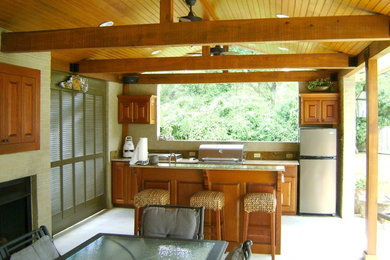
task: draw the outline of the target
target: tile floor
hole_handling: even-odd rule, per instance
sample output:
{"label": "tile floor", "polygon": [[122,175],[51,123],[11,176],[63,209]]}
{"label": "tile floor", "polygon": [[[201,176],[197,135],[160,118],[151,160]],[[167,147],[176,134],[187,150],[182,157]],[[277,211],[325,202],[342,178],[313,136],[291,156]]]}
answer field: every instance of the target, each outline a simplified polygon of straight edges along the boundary
{"label": "tile floor", "polygon": [[[276,260],[320,260],[324,259],[341,260],[358,260],[362,259],[364,249],[366,244],[365,239],[365,224],[364,219],[357,217],[352,219],[346,220],[336,217],[294,216],[282,216],[282,254],[276,256]],[[60,253],[63,254],[94,235],[101,232],[109,233],[128,234],[133,234],[133,221],[134,213],[133,209],[118,208],[114,208],[109,210],[104,210],[66,230],[65,230],[54,236],[54,242]],[[378,223],[378,256],[380,260],[390,259],[390,248],[388,244],[390,240],[390,223],[382,224]],[[251,259],[258,260],[271,259],[269,255],[254,254]]]}

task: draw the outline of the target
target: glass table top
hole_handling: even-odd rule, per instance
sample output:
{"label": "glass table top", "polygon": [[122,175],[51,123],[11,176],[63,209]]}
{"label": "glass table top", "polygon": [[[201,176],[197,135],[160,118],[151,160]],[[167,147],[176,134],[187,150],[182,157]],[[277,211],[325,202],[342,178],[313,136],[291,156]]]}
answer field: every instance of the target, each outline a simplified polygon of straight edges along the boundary
{"label": "glass table top", "polygon": [[220,259],[225,251],[228,243],[224,241],[200,240],[183,240],[179,239],[149,238],[121,235],[102,234],[98,234],[64,255],[61,259],[80,259],[84,260],[93,259],[148,259],[169,259],[173,260],[180,259]]}

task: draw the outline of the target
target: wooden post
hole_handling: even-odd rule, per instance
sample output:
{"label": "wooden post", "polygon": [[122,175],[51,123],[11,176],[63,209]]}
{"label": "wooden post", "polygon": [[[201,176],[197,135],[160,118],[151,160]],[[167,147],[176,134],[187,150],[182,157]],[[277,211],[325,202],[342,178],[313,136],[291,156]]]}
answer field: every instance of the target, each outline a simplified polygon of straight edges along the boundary
{"label": "wooden post", "polygon": [[[122,142],[124,142],[125,138],[128,134],[128,124],[122,124]],[[127,83],[123,83],[123,95],[129,95],[129,85],[131,84]]]}
{"label": "wooden post", "polygon": [[202,56],[210,56],[210,46],[204,45],[206,46],[202,46]]}
{"label": "wooden post", "polygon": [[169,23],[173,23],[173,0],[160,0],[160,24]]}
{"label": "wooden post", "polygon": [[377,239],[377,217],[378,209],[377,205],[378,189],[378,82],[377,59],[368,59],[368,55],[366,55],[366,69],[367,103],[367,136],[366,159],[367,163],[366,174],[367,174],[366,181],[366,214],[367,236],[367,249],[365,259],[377,259],[376,255]]}

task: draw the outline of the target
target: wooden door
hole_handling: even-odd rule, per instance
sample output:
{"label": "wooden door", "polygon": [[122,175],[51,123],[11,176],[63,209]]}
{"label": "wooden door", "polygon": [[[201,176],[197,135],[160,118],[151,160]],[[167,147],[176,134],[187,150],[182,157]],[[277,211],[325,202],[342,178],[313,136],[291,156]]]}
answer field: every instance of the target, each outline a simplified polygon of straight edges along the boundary
{"label": "wooden door", "polygon": [[3,97],[2,104],[3,102],[2,121],[3,121],[2,128],[2,143],[13,144],[20,143],[22,139],[21,132],[21,119],[22,115],[21,104],[21,90],[22,80],[21,76],[14,75],[8,74],[3,74]]}
{"label": "wooden door", "polygon": [[37,127],[37,115],[36,94],[37,96],[36,87],[36,79],[29,77],[22,77],[22,87],[21,85],[22,92],[21,99],[22,113],[21,112],[22,119],[22,123],[21,136],[23,142],[34,142],[36,137]]}
{"label": "wooden door", "polygon": [[338,115],[339,111],[338,106],[338,100],[323,100],[321,106],[321,112],[322,114],[321,118],[322,122],[327,123],[333,124],[337,124],[339,120],[338,119],[339,116]]}
{"label": "wooden door", "polygon": [[303,100],[303,108],[302,124],[318,123],[320,122],[321,114],[321,105],[319,100]]}

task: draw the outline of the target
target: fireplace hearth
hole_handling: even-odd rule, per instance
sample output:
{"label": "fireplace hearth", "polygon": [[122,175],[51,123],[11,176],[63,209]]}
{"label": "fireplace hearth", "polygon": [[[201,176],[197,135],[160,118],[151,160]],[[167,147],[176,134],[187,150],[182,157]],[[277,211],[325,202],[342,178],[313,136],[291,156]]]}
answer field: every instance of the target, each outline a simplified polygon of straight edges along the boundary
{"label": "fireplace hearth", "polygon": [[31,203],[31,177],[27,177],[6,182],[0,183],[0,245],[31,231],[32,230]]}

